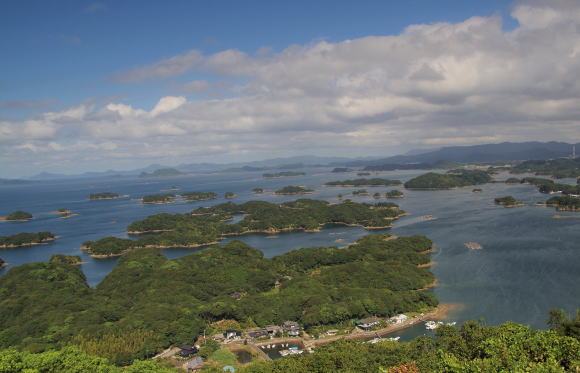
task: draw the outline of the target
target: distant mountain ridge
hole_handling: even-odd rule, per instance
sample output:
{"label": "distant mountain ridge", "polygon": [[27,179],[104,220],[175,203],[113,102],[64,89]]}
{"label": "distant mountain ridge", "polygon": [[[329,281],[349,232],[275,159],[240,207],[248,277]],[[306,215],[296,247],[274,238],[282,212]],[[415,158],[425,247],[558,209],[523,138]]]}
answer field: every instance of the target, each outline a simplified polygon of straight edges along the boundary
{"label": "distant mountain ridge", "polygon": [[405,154],[388,157],[362,157],[358,158],[336,157],[326,157],[306,155],[282,158],[276,158],[257,161],[226,163],[199,163],[181,164],[175,167],[158,164],[153,164],[147,167],[133,170],[123,171],[110,170],[102,172],[88,172],[78,175],[55,174],[46,172],[33,176],[28,180],[73,179],[107,177],[138,177],[141,173],[148,174],[160,169],[174,169],[181,173],[238,172],[293,169],[319,166],[363,168],[379,166],[384,170],[403,168],[410,168],[412,164],[434,165],[454,162],[463,163],[493,162],[502,161],[544,160],[567,157],[571,154],[573,144],[562,142],[536,142],[506,143],[446,147],[435,150],[412,150]]}
{"label": "distant mountain ridge", "polygon": [[384,158],[365,163],[358,162],[351,162],[346,166],[368,166],[390,164],[402,164],[425,163],[432,164],[436,162],[445,161],[464,163],[491,162],[500,161],[519,161],[535,159],[541,160],[568,157],[571,153],[573,144],[561,142],[527,142],[519,143],[506,142],[497,144],[487,144],[468,146],[463,146],[445,147],[437,150],[414,155],[401,155]]}

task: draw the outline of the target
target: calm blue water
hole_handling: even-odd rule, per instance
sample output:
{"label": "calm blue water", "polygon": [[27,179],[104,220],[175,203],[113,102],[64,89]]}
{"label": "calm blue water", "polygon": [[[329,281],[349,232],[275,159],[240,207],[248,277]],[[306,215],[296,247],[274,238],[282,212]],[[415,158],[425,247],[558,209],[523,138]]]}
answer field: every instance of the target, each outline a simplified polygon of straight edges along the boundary
{"label": "calm blue water", "polygon": [[[440,283],[433,291],[442,303],[456,303],[461,307],[450,313],[451,319],[457,321],[484,318],[488,324],[498,324],[509,319],[543,329],[549,308],[563,308],[570,312],[580,307],[580,251],[579,243],[580,213],[558,212],[551,208],[530,206],[508,209],[493,204],[493,197],[511,195],[526,203],[542,202],[548,198],[529,185],[488,184],[481,187],[484,193],[474,194],[470,188],[445,191],[405,191],[407,198],[393,200],[410,214],[398,220],[390,232],[397,235],[425,234],[433,240],[439,251],[431,255],[436,264],[431,268]],[[125,228],[131,222],[159,212],[181,213],[205,206],[224,202],[223,193],[231,191],[238,195],[233,201],[238,203],[255,199],[279,202],[295,199],[291,196],[276,196],[271,191],[287,185],[300,185],[315,189],[316,193],[307,197],[336,202],[339,192],[349,199],[348,193],[356,188],[324,187],[326,181],[357,177],[355,173],[333,174],[326,168],[305,170],[306,176],[275,179],[262,179],[261,172],[201,175],[159,180],[125,179],[55,182],[17,186],[0,186],[0,217],[18,209],[31,212],[36,218],[31,222],[19,223],[0,222],[0,235],[49,230],[61,237],[48,245],[0,250],[0,257],[11,265],[1,273],[23,263],[48,260],[53,253],[80,255],[86,263],[81,266],[90,284],[94,286],[112,270],[118,258],[94,259],[79,250],[83,241],[96,239],[111,235],[126,238]],[[325,229],[319,233],[287,233],[275,235],[256,234],[237,237],[262,251],[267,258],[301,247],[315,246],[346,245],[369,233],[363,229],[338,226]],[[218,200],[164,205],[142,205],[138,199],[147,194],[157,193],[174,185],[179,186],[182,191],[213,191],[221,194]],[[104,191],[130,195],[124,199],[99,201],[87,201],[88,194]],[[424,172],[423,171],[380,172],[379,177],[407,180]],[[170,259],[196,251],[192,249],[167,249],[160,251]],[[61,219],[51,211],[64,207],[80,215],[69,219]],[[399,333],[404,339],[425,333],[425,328],[419,326]],[[462,244],[467,241],[474,241],[483,244],[483,250],[469,250]],[[250,192],[254,187],[263,187],[267,192],[257,196]],[[371,196],[353,197],[358,201],[375,201]],[[379,187],[366,189],[383,193],[392,189]],[[555,214],[575,216],[568,219],[553,219]],[[425,221],[419,217],[432,214],[438,219]]]}

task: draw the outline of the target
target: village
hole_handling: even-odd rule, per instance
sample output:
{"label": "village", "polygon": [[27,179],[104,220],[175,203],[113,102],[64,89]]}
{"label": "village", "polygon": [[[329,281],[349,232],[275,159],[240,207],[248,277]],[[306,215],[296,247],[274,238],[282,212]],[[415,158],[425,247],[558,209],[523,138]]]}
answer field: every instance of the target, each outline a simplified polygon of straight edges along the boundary
{"label": "village", "polygon": [[[386,340],[398,341],[400,337],[390,338],[385,336],[425,321],[426,330],[431,330],[443,325],[454,325],[455,323],[444,323],[440,321],[429,321],[441,318],[442,309],[438,308],[430,312],[413,315],[399,314],[389,318],[370,317],[354,321],[352,328],[330,329],[319,335],[309,335],[299,323],[292,321],[286,321],[280,325],[271,325],[261,328],[255,328],[245,331],[230,329],[218,334],[210,336],[199,336],[194,344],[171,348],[156,356],[155,358],[168,358],[187,371],[199,371],[210,362],[198,355],[203,345],[210,341],[219,344],[219,348],[233,352],[241,364],[249,363],[254,359],[270,360],[287,356],[314,352],[316,347],[336,341],[342,338],[366,340],[366,343],[375,343]],[[234,366],[225,366],[224,371],[235,371]],[[247,357],[239,360],[239,355]]]}

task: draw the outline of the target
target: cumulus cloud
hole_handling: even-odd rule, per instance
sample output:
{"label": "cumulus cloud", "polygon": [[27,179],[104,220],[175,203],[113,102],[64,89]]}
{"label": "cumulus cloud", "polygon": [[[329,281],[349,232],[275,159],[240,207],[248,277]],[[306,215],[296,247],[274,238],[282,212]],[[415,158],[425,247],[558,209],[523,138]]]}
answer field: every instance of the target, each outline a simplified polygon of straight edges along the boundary
{"label": "cumulus cloud", "polygon": [[[0,140],[21,151],[50,152],[50,145],[68,136],[75,144],[114,144],[106,156],[120,160],[133,157],[187,160],[237,160],[241,156],[265,157],[282,152],[361,154],[389,154],[393,147],[437,146],[506,141],[542,140],[580,141],[580,14],[580,3],[574,0],[517,2],[511,14],[520,24],[513,30],[503,30],[501,16],[473,17],[461,22],[409,26],[398,36],[373,36],[333,43],[322,41],[302,46],[294,45],[276,53],[271,51],[249,54],[236,50],[227,50],[206,56],[195,50],[116,75],[113,80],[132,84],[148,79],[162,79],[201,72],[217,74],[228,84],[228,97],[191,100],[178,96],[162,97],[150,111],[119,102],[101,106],[85,104],[56,113],[47,113],[26,122],[0,122]],[[194,80],[180,86],[184,94],[206,91],[213,85],[206,81]]]}

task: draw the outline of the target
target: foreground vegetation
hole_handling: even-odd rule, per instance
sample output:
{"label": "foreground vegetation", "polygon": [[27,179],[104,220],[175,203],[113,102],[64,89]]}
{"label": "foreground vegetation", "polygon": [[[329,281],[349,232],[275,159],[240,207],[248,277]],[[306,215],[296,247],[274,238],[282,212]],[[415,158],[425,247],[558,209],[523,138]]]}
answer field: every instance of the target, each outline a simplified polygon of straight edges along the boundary
{"label": "foreground vegetation", "polygon": [[54,240],[56,237],[53,233],[49,232],[28,233],[24,232],[25,233],[21,233],[9,236],[0,236],[0,248],[10,248],[17,247],[30,246],[39,244]]}
{"label": "foreground vegetation", "polygon": [[470,186],[492,182],[491,176],[487,172],[478,170],[452,170],[445,174],[435,173],[432,172],[421,175],[410,180],[404,184],[405,188],[414,189],[447,189]]}
{"label": "foreground vegetation", "polygon": [[[578,328],[575,334],[562,331],[560,325],[555,326],[553,330],[533,330],[526,326],[510,322],[497,326],[484,326],[474,321],[464,323],[459,329],[447,326],[443,326],[437,329],[435,337],[418,337],[410,342],[402,343],[387,341],[374,344],[343,340],[317,348],[316,352],[312,354],[253,364],[243,368],[241,373],[300,373],[304,372],[321,373],[331,372],[390,373],[483,372],[487,373],[506,372],[580,372],[580,346]],[[580,316],[576,316],[576,321],[570,323],[580,328]]]}
{"label": "foreground vegetation", "polygon": [[[97,241],[88,241],[83,244],[86,251],[94,255],[120,255],[134,248],[141,247],[194,247],[218,242],[227,236],[256,232],[272,233],[295,230],[316,231],[326,224],[360,225],[366,228],[390,228],[391,221],[404,213],[393,203],[387,208],[376,205],[347,201],[337,204],[331,204],[325,201],[306,199],[300,199],[295,201],[278,204],[260,201],[253,201],[238,205],[230,202],[210,207],[202,207],[195,210],[190,214],[157,214],[129,225],[127,230],[133,234],[162,232],[158,234],[146,234],[134,240],[111,237],[104,238]],[[245,218],[234,224],[226,224],[235,214],[244,214]]]}
{"label": "foreground vegetation", "polygon": [[[168,346],[190,343],[205,330],[211,336],[213,323],[222,320],[234,320],[244,328],[282,323],[287,320],[297,321],[307,329],[323,324],[333,324],[372,315],[389,317],[402,312],[422,311],[438,304],[432,294],[419,290],[433,282],[434,277],[428,269],[418,267],[430,261],[427,252],[433,243],[422,235],[393,239],[386,234],[362,237],[357,243],[346,248],[328,247],[305,248],[269,259],[264,258],[260,251],[238,241],[208,248],[181,258],[169,260],[154,249],[137,249],[122,257],[113,270],[96,288],[89,287],[81,270],[60,259],[45,263],[29,263],[14,268],[0,278],[0,348],[12,347],[37,352],[74,346],[89,354],[107,358],[118,364],[128,364],[134,359],[148,358]],[[229,295],[236,291],[244,295],[236,301]]]}
{"label": "foreground vegetation", "polygon": [[333,181],[325,183],[326,186],[348,186],[352,187],[367,186],[391,186],[400,185],[403,183],[399,180],[394,180],[378,178],[374,178],[368,179],[362,178],[360,179],[349,180],[339,181]]}

